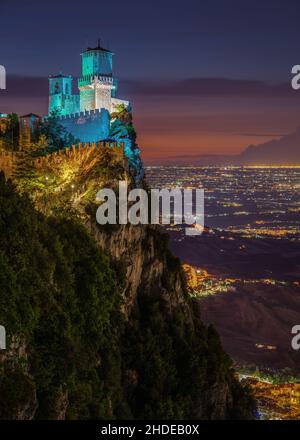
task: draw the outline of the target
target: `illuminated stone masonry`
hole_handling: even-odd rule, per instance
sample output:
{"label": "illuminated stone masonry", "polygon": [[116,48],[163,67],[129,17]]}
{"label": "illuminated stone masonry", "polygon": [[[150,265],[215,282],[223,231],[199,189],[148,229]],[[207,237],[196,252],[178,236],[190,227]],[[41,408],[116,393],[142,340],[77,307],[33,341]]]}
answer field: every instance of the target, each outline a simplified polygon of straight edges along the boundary
{"label": "illuminated stone masonry", "polygon": [[100,46],[100,42],[98,42],[98,46],[94,48],[88,48],[81,54],[82,60],[82,75],[78,80],[78,84],[79,94],[73,94],[72,89],[73,76],[61,74],[49,77],[49,116],[55,113],[58,117],[61,124],[76,138],[83,142],[93,142],[105,139],[108,137],[110,126],[110,114],[116,111],[120,105],[129,110],[130,108],[130,102],[116,98],[117,85],[117,81],[113,76],[112,52]]}
{"label": "illuminated stone masonry", "polygon": [[[60,164],[65,163],[76,162],[82,165],[88,159],[94,158],[95,159],[99,158],[105,150],[109,150],[113,161],[120,163],[123,167],[127,167],[124,151],[124,142],[107,142],[101,141],[99,142],[94,142],[80,143],[59,151],[38,158],[32,161],[33,169],[47,171],[47,167],[54,167]],[[13,178],[20,158],[21,157],[20,152],[12,152],[0,151],[0,169],[4,172],[6,179]]]}
{"label": "illuminated stone masonry", "polygon": [[96,142],[100,140],[107,139],[109,135],[110,123],[110,118],[108,112],[103,108],[94,110],[84,111],[72,114],[59,116],[57,119],[60,125],[63,125],[67,131],[82,142]]}

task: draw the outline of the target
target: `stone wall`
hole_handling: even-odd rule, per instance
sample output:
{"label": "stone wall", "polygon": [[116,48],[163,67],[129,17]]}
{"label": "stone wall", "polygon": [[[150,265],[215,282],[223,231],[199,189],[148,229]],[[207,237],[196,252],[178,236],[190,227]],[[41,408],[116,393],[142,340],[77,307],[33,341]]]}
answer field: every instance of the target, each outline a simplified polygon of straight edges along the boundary
{"label": "stone wall", "polygon": [[35,160],[34,164],[36,169],[41,169],[54,166],[59,164],[64,161],[73,161],[80,162],[86,159],[91,156],[96,156],[101,154],[105,148],[109,149],[113,154],[112,160],[119,161],[123,166],[125,158],[124,151],[124,145],[121,141],[120,143],[114,142],[96,142],[92,143],[80,143],[69,148],[55,152],[46,156],[41,157]]}
{"label": "stone wall", "polygon": [[97,142],[102,140],[108,138],[109,134],[110,126],[110,116],[108,111],[102,108],[100,109],[82,112],[70,115],[62,116],[57,118],[58,122],[70,133],[77,139],[82,142]]}
{"label": "stone wall", "polygon": [[[125,166],[124,143],[122,142],[95,142],[93,143],[80,143],[71,147],[37,158],[33,163],[36,169],[41,169],[54,166],[66,161],[74,161],[79,162],[86,159],[92,155],[95,156],[102,153],[105,148],[109,149],[112,153],[112,160],[116,161]],[[4,173],[7,179],[11,178],[16,167],[18,159],[20,153],[12,152],[0,152],[0,170],[4,171]]]}

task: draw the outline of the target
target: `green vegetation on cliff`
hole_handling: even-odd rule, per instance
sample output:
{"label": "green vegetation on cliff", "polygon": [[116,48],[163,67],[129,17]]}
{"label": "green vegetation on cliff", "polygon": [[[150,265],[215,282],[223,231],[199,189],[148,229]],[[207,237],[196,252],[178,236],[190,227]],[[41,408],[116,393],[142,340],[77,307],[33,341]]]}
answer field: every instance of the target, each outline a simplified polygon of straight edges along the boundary
{"label": "green vegetation on cliff", "polygon": [[[36,212],[28,199],[18,195],[10,184],[5,184],[3,177],[0,184],[0,232],[1,236],[0,257],[0,321],[7,329],[9,345],[23,345],[28,359],[11,354],[10,362],[2,363],[0,386],[0,418],[15,418],[25,399],[24,390],[31,376],[37,393],[38,406],[35,418],[55,418],[59,416],[58,396],[68,396],[67,417],[74,418],[109,417],[113,408],[118,406],[118,386],[120,382],[119,361],[114,359],[114,348],[108,356],[109,348],[115,337],[115,321],[119,322],[120,298],[114,282],[114,275],[105,256],[98,251],[95,244],[82,226],[72,220],[47,218]],[[110,378],[106,371],[114,371],[114,380]],[[16,371],[18,371],[18,386],[14,386]],[[33,395],[28,390],[28,400]]]}
{"label": "green vegetation on cliff", "polygon": [[11,113],[13,114],[9,114],[7,120],[7,124],[3,125],[3,127],[0,126],[0,148],[4,148],[2,149],[9,151],[14,151],[18,150],[19,146],[19,119],[17,114],[15,113]]}
{"label": "green vegetation on cliff", "polygon": [[[204,327],[197,314],[187,302],[170,314],[167,302],[157,290],[154,294],[141,287],[132,316],[127,319],[122,315],[122,298],[119,292],[121,271],[114,273],[120,265],[115,265],[98,249],[94,240],[77,219],[59,217],[47,217],[36,211],[32,203],[26,195],[20,195],[1,174],[0,185],[0,324],[5,326],[8,334],[8,350],[0,355],[0,419],[17,418],[53,419],[58,418],[76,419],[103,418],[185,418],[192,417],[215,418],[214,402],[224,402],[224,418],[250,418],[253,405],[251,397],[240,386],[234,376],[229,359],[222,349],[218,336],[214,329]],[[180,269],[176,260],[170,255],[165,242],[158,237],[156,250],[169,266],[170,279],[166,279],[166,289],[171,289],[172,274]]]}

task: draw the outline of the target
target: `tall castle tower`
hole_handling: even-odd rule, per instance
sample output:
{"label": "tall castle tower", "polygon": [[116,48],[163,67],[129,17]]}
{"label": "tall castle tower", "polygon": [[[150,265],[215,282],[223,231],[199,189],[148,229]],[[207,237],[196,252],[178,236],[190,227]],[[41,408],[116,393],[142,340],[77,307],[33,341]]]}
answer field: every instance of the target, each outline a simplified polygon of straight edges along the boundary
{"label": "tall castle tower", "polygon": [[82,60],[82,75],[78,80],[79,94],[72,93],[72,76],[61,74],[49,77],[49,116],[53,116],[53,112],[55,112],[55,116],[61,125],[78,140],[82,142],[94,142],[108,138],[110,130],[110,114],[120,111],[120,107],[130,109],[130,105],[129,101],[117,98],[115,95],[117,87],[117,81],[113,76],[112,62],[113,54],[112,52],[100,46],[100,40],[97,47],[93,48],[88,48],[81,54]]}
{"label": "tall castle tower", "polygon": [[103,108],[111,112],[112,108],[111,98],[115,95],[116,86],[113,78],[112,61],[113,53],[110,51],[100,46],[100,41],[98,41],[98,46],[94,48],[88,48],[81,54],[82,58],[82,76],[78,81],[78,85],[80,92],[80,111],[94,110]]}

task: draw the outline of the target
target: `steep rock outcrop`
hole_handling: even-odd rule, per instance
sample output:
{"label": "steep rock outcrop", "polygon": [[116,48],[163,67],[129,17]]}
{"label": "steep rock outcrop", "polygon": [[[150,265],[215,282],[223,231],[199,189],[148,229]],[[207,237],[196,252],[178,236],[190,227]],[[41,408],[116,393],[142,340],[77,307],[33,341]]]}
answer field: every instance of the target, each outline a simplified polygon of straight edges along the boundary
{"label": "steep rock outcrop", "polygon": [[[130,225],[107,228],[98,226],[90,221],[87,226],[101,250],[107,253],[115,266],[117,273],[119,269],[125,274],[122,287],[123,308],[127,321],[127,334],[131,339],[131,333],[137,332],[137,336],[132,338],[132,344],[137,344],[137,350],[133,349],[137,357],[144,356],[143,350],[138,345],[140,340],[147,345],[147,339],[142,333],[151,331],[155,339],[161,330],[162,341],[165,333],[173,343],[182,343],[174,337],[173,321],[182,320],[180,332],[191,333],[191,351],[195,350],[195,356],[204,356],[205,360],[201,359],[197,368],[190,371],[197,392],[191,398],[189,415],[198,419],[252,418],[253,403],[246,390],[242,390],[231,367],[231,361],[223,351],[218,336],[213,328],[206,329],[201,322],[197,306],[193,304],[186,291],[185,279],[179,260],[171,254],[168,248],[168,237],[156,227],[149,225],[134,226]],[[125,377],[125,385],[128,392],[134,394],[133,402],[139,393],[139,388],[145,388],[149,385],[143,376],[145,372],[143,366],[139,368],[139,362],[128,362]],[[187,357],[175,362],[176,368],[182,368],[177,364],[182,363],[183,368],[179,375],[189,374],[191,353],[187,352]],[[156,317],[165,321],[162,327],[152,328],[151,315],[155,309]],[[181,413],[172,407],[172,417],[181,417]],[[149,364],[156,368],[155,361],[147,353]],[[165,417],[160,413],[150,413],[151,417]],[[196,346],[193,346],[195,333],[202,339],[196,339]],[[130,357],[130,349],[126,348],[126,357]],[[153,356],[158,355],[152,345]],[[135,416],[143,415],[136,412]],[[126,339],[124,346],[128,344]]]}
{"label": "steep rock outcrop", "polygon": [[[169,271],[166,262],[167,257],[173,260],[174,264],[180,269],[180,262],[167,251],[167,238],[166,234],[162,234],[157,227],[149,225],[127,225],[107,227],[100,227],[91,221],[87,223],[88,229],[94,237],[100,249],[108,254],[111,259],[116,265],[116,270],[122,271],[123,279],[123,284],[121,287],[122,294],[124,301],[124,312],[128,318],[137,300],[138,293],[159,294],[169,302],[170,308],[175,307],[180,303],[184,308],[186,304],[186,298],[184,284],[184,277],[180,270],[173,273]],[[159,255],[159,244],[163,244],[164,251]]]}

